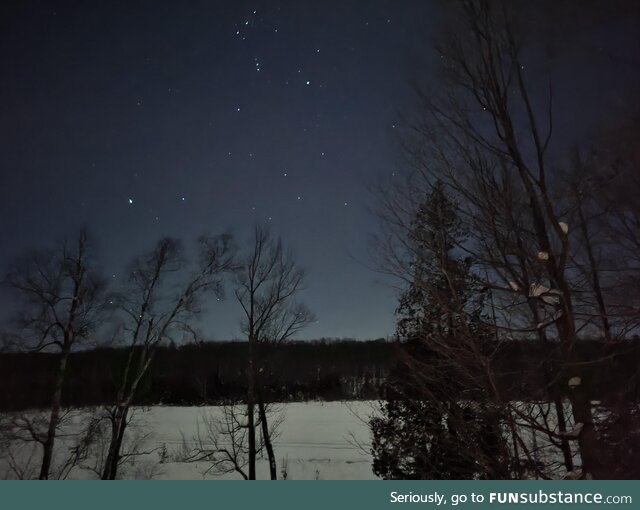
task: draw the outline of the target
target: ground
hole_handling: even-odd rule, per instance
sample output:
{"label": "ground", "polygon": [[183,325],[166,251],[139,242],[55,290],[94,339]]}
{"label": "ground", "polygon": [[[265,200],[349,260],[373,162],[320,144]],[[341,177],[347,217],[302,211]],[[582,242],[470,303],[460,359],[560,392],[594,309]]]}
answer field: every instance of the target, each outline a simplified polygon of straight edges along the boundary
{"label": "ground", "polygon": [[[372,460],[369,450],[370,433],[366,421],[375,409],[375,402],[306,402],[299,403],[280,404],[284,417],[274,444],[280,479],[285,469],[288,479],[374,479],[371,466]],[[198,433],[198,427],[203,428],[202,416],[221,416],[221,407],[188,407],[154,406],[149,408],[137,408],[129,432],[131,437],[144,437],[138,448],[151,453],[133,458],[134,462],[123,466],[120,473],[122,478],[185,479],[220,478],[228,479],[241,478],[238,473],[205,473],[211,465],[206,462],[189,463],[181,462],[185,449],[194,446]],[[34,477],[38,466],[38,454],[29,455],[29,450],[15,445],[14,456],[26,471],[25,478]],[[94,409],[85,409],[76,413],[63,433],[77,427]],[[96,474],[89,469],[75,467],[67,478],[96,478]],[[9,468],[7,454],[0,457],[0,477],[16,478]],[[257,478],[264,479],[269,477],[267,460],[261,457],[257,464]],[[57,442],[57,458],[64,457],[68,446],[62,436]],[[82,462],[86,466],[95,465],[96,454]]]}

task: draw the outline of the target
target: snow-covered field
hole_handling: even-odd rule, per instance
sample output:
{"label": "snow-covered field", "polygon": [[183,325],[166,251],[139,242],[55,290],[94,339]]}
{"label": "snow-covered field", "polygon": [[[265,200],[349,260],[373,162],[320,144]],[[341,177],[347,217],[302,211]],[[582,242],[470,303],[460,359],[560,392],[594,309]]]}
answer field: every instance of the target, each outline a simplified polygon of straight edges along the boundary
{"label": "snow-covered field", "polygon": [[[375,479],[371,467],[371,455],[358,446],[369,445],[370,432],[363,419],[372,413],[372,403],[360,402],[343,403],[339,402],[305,402],[282,405],[284,416],[274,445],[280,478],[282,469],[286,468],[288,479]],[[218,415],[221,408],[165,407],[154,407],[149,414],[148,423],[153,423],[155,444],[176,445],[182,442],[181,431],[187,441],[197,435],[197,419],[209,410]],[[161,472],[156,478],[165,479],[186,479],[203,478],[202,472],[211,466],[207,462],[190,464],[170,462],[160,466]],[[264,457],[256,464],[257,478],[269,478],[267,461]],[[223,478],[240,478],[237,473]],[[220,476],[204,476],[214,478]]]}
{"label": "snow-covered field", "polygon": [[[375,402],[306,402],[281,405],[283,416],[278,435],[274,442],[279,478],[286,469],[287,479],[373,479],[371,456],[368,452],[370,433],[366,423],[367,418],[375,411]],[[207,462],[182,462],[186,447],[195,447],[194,439],[203,435],[203,416],[223,416],[220,407],[176,407],[157,406],[145,409],[137,409],[129,430],[132,436],[144,437],[138,448],[149,453],[131,458],[133,462],[122,465],[121,478],[188,479],[217,478],[233,479],[242,477],[237,473],[221,474],[211,472],[205,473],[212,465]],[[95,478],[96,474],[86,467],[92,465],[92,459],[88,458],[83,463],[86,468],[74,467],[67,478]],[[267,459],[262,457],[257,464],[257,479],[269,478]],[[25,449],[19,447],[13,452],[18,464],[27,465],[29,455]],[[0,455],[0,477],[10,476],[7,455]],[[66,451],[64,429],[57,450],[63,456]],[[28,469],[34,470],[38,464],[35,454]],[[83,420],[81,414],[74,420],[76,424]],[[90,412],[85,410],[85,417]]]}
{"label": "snow-covered field", "polygon": [[[341,479],[352,480],[373,479],[369,419],[378,409],[378,402],[355,401],[351,402],[309,402],[278,404],[269,419],[270,425],[279,422],[274,441],[278,478],[297,479]],[[194,458],[194,453],[203,448],[210,451],[222,448],[231,449],[229,437],[213,429],[225,421],[224,408],[215,406],[203,407],[184,407],[154,406],[134,409],[122,451],[138,453],[126,458],[119,469],[118,477],[126,479],[241,479],[241,475],[232,469],[221,472],[220,467],[230,467],[229,463],[215,467],[211,461]],[[37,478],[42,448],[32,440],[33,435],[43,435],[48,421],[47,412],[32,411],[22,414],[0,416],[0,478]],[[75,463],[65,465],[78,443],[78,432],[105,410],[98,408],[69,411],[58,431],[51,477],[75,479],[98,478],[105,454],[109,433],[95,434],[86,451]],[[550,443],[548,437],[520,421],[520,437],[529,450],[535,462],[542,462],[550,474],[564,474],[561,451]],[[515,402],[514,407],[520,416],[526,416],[553,429],[557,428],[554,409],[547,403]],[[256,468],[258,480],[270,478],[266,456],[258,458]],[[580,463],[574,446],[574,462]],[[245,422],[244,415],[238,414],[239,422]],[[565,415],[569,417],[570,411],[566,402]],[[240,413],[247,408],[239,406]],[[19,430],[19,434],[6,431]],[[569,429],[574,426],[569,419]]]}

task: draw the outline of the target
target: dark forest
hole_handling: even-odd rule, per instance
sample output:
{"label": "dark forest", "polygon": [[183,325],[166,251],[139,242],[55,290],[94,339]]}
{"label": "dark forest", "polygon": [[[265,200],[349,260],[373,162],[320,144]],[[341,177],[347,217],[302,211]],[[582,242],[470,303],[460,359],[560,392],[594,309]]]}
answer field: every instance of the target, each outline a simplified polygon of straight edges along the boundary
{"label": "dark forest", "polygon": [[[282,402],[317,400],[372,400],[386,398],[386,382],[402,344],[382,339],[368,341],[322,339],[315,341],[292,342],[278,346],[264,346],[263,357],[268,385],[264,390],[269,401]],[[230,342],[204,342],[177,346],[173,344],[158,348],[155,361],[136,398],[138,405],[209,405],[242,401],[246,394],[247,343]],[[0,410],[14,410],[47,406],[59,355],[50,353],[2,353],[0,357]],[[116,382],[129,351],[122,348],[100,348],[71,354],[63,401],[65,406],[92,406],[110,402],[115,398]],[[545,399],[546,386],[541,361],[548,358],[548,347],[534,342],[511,341],[503,343],[495,360],[501,387],[512,399],[530,400]],[[640,362],[640,340],[634,339],[617,346],[609,357],[596,363],[585,363],[582,374],[593,386],[589,389],[596,398],[623,388],[638,401],[640,397],[640,382],[632,377]],[[579,344],[577,363],[589,361],[602,349],[601,341],[585,340]]]}

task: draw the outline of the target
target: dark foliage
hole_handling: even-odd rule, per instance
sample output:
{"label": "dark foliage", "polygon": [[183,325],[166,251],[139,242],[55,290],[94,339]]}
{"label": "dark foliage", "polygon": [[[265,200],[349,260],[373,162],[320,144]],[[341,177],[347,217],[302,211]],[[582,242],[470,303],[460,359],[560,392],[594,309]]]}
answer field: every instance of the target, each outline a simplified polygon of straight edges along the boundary
{"label": "dark foliage", "polygon": [[370,421],[373,437],[374,473],[386,479],[465,479],[508,477],[508,463],[501,458],[503,450],[499,413],[485,404],[487,400],[483,394],[480,357],[495,349],[495,333],[481,321],[482,303],[480,289],[475,286],[470,271],[470,261],[456,256],[455,251],[464,243],[465,235],[456,212],[456,204],[448,198],[441,183],[436,183],[415,216],[408,242],[411,252],[412,280],[398,304],[398,337],[405,342],[400,349],[399,363],[395,365],[388,380],[388,400],[383,405],[381,415]]}

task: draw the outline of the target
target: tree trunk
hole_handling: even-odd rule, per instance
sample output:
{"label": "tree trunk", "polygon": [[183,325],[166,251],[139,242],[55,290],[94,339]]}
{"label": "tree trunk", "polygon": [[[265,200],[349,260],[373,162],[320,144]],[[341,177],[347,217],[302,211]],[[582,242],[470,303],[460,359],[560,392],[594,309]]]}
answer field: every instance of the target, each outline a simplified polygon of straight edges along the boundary
{"label": "tree trunk", "polygon": [[129,405],[124,406],[119,406],[112,421],[112,428],[111,437],[107,457],[101,478],[104,480],[116,480],[120,460],[120,453],[126,428]]}
{"label": "tree trunk", "polygon": [[130,386],[126,391],[128,368],[124,375],[122,386],[118,395],[117,408],[112,423],[112,432],[109,449],[102,476],[103,479],[115,480],[121,457],[121,449],[127,425],[128,412],[134,400],[139,385],[141,380],[145,376],[154,357],[155,350],[151,350],[147,344],[139,360],[137,371]]}
{"label": "tree trunk", "polygon": [[52,402],[51,406],[51,410],[46,440],[43,444],[43,455],[39,479],[44,480],[48,479],[52,460],[57,428],[60,419],[61,399],[70,347],[66,346],[61,354]]}
{"label": "tree trunk", "polygon": [[581,230],[589,262],[589,268],[591,281],[595,295],[599,313],[601,318],[605,340],[606,351],[607,355],[613,347],[613,339],[606,306],[600,281],[600,277],[591,241],[589,229],[582,209],[582,202],[579,189],[575,191],[578,198],[578,210]]}
{"label": "tree trunk", "polygon": [[582,463],[582,469],[584,477],[589,476],[595,478],[602,478],[602,468],[597,449],[598,439],[593,422],[590,403],[585,391],[581,385],[571,391],[571,398],[575,424],[582,423],[583,427],[578,437],[578,441]]}
{"label": "tree trunk", "polygon": [[[550,358],[546,358],[543,367],[544,367],[547,389],[550,393],[551,399],[556,412],[558,430],[561,436],[560,446],[563,456],[564,464],[567,472],[571,472],[574,468],[570,445],[568,440],[565,435],[567,431],[566,426],[566,421],[561,394],[557,388],[557,368]],[[538,340],[551,350],[553,349],[543,329],[538,329]],[[541,323],[541,318],[537,308],[533,302],[529,301],[529,306],[536,324]]]}
{"label": "tree trunk", "polygon": [[261,422],[262,433],[266,450],[267,450],[271,480],[277,480],[277,466],[269,429],[265,407],[261,392],[258,392],[259,396],[258,406],[259,412],[259,418]]}
{"label": "tree trunk", "polygon": [[566,425],[566,420],[562,400],[555,390],[553,400],[558,423],[558,430],[563,436],[561,439],[561,449],[565,466],[568,472],[573,471],[574,468],[571,450],[568,439],[563,435],[567,432]]}
{"label": "tree trunk", "polygon": [[[599,478],[601,473],[601,464],[599,459],[598,448],[599,441],[594,426],[591,409],[590,399],[585,388],[584,381],[580,380],[570,390],[569,397],[575,424],[582,424],[582,429],[578,437],[578,443],[582,464],[583,475],[588,475],[594,478]],[[558,329],[563,346],[564,359],[567,367],[571,367],[575,359],[574,348],[576,336],[572,317],[565,317]],[[560,373],[565,375],[565,384],[569,383],[569,379],[578,375],[571,370],[567,373],[566,369]]]}
{"label": "tree trunk", "polygon": [[247,403],[248,427],[249,438],[248,436],[249,456],[248,462],[249,466],[249,480],[256,480],[256,475],[255,471],[256,455],[255,428],[254,412],[255,402],[255,377],[254,354],[254,341],[251,336],[249,339],[249,349],[248,371],[247,376],[248,380]]}

